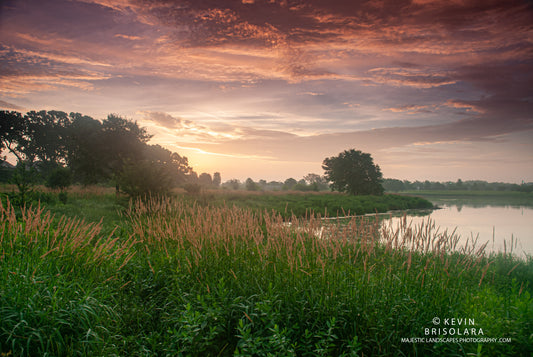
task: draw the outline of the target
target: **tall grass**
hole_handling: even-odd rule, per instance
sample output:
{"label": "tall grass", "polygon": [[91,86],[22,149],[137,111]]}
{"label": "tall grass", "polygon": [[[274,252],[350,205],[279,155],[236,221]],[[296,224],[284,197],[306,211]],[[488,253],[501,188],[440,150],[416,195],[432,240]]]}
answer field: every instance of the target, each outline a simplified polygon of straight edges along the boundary
{"label": "tall grass", "polygon": [[[1,246],[0,319],[0,352],[18,355],[217,355],[325,356],[372,355],[465,355],[473,353],[508,355],[526,355],[532,352],[533,304],[531,298],[532,260],[522,261],[508,254],[486,256],[483,249],[458,246],[455,233],[440,232],[430,220],[414,228],[405,220],[397,227],[385,227],[372,218],[354,218],[345,224],[324,222],[313,215],[303,218],[291,217],[290,222],[279,214],[226,206],[199,205],[169,198],[132,202],[123,218],[131,228],[129,235],[124,229],[103,235],[99,225],[66,218],[55,219],[39,207],[24,209],[18,218],[10,205],[0,207],[2,236]],[[473,318],[486,337],[512,337],[512,343],[404,343],[401,338],[421,337],[435,318]]]}
{"label": "tall grass", "polygon": [[0,203],[1,238],[0,269],[0,348],[3,353],[11,352],[15,355],[70,355],[102,350],[111,339],[114,322],[118,317],[109,298],[115,293],[107,286],[100,285],[104,280],[111,281],[134,255],[131,249],[135,242],[133,237],[121,240],[117,237],[100,235],[100,224],[87,224],[80,220],[61,217],[57,220],[48,212],[44,212],[40,206],[21,209],[19,217],[8,201],[6,205]]}

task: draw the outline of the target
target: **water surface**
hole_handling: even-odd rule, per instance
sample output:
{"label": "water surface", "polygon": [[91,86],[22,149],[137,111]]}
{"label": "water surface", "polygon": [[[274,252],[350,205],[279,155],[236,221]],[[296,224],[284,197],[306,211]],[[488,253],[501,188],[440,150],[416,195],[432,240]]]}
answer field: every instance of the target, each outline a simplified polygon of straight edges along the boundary
{"label": "water surface", "polygon": [[[533,255],[533,207],[526,205],[507,205],[503,203],[483,203],[478,200],[471,202],[467,200],[435,199],[429,199],[435,204],[442,208],[431,211],[424,216],[408,214],[408,219],[414,224],[419,224],[423,221],[427,221],[429,216],[442,231],[446,229],[449,233],[455,229],[457,234],[461,236],[460,243],[464,244],[467,239],[478,238],[478,245],[488,242],[487,251],[502,251],[512,252],[520,256]],[[400,217],[392,217],[392,226],[398,225]]]}

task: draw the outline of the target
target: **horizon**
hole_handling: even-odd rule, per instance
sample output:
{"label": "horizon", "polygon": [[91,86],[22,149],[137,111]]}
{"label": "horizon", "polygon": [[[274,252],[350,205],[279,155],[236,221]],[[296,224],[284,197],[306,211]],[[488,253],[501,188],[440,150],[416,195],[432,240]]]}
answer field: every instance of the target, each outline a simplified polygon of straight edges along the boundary
{"label": "horizon", "polygon": [[322,160],[353,148],[370,154],[386,178],[414,181],[454,182],[475,180],[511,183],[533,182],[533,66],[531,34],[533,30],[533,5],[523,0],[484,2],[468,0],[445,2],[426,0],[343,2],[268,0],[188,1],[153,0],[148,6],[136,0],[37,0],[7,1],[0,8],[0,110],[30,111],[51,110],[81,113],[100,120],[112,112],[137,122],[154,136],[149,144],[158,144],[187,158],[197,174],[220,172],[224,183],[230,179],[278,181],[293,177],[297,180],[312,172],[323,176]]}
{"label": "horizon", "polygon": [[[449,180],[439,181],[427,180],[423,178],[420,178],[412,180],[390,177],[383,177],[382,180],[399,180],[403,182],[417,183],[415,182],[423,183],[427,181],[432,183],[455,184],[459,180],[465,183],[478,182],[484,182],[488,184],[528,184],[526,185],[533,184],[533,182],[524,181],[520,182],[491,181],[482,180],[478,179],[466,180],[459,178],[456,180]],[[243,177],[239,178],[235,177],[227,178],[222,178],[221,184],[225,184],[232,180],[238,180],[241,185],[244,185],[246,180],[250,178],[256,183],[260,182],[262,180],[266,181],[267,184],[276,183],[283,184],[288,179],[294,179],[298,181],[304,178],[307,174],[301,177],[289,177],[265,180],[264,177],[253,178],[249,177]],[[16,159],[12,153],[8,152],[2,153],[7,157],[4,162],[6,162],[11,165],[11,168],[15,168],[16,164]],[[318,173],[307,173],[310,174],[317,174],[322,177],[324,177],[324,173]],[[214,173],[219,171],[213,172],[205,172],[212,177]],[[198,175],[204,172],[196,172]]]}

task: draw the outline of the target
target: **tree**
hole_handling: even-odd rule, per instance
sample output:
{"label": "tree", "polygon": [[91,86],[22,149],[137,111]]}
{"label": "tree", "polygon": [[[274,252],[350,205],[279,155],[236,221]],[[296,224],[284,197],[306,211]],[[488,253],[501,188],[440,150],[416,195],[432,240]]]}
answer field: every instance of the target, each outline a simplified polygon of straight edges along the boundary
{"label": "tree", "polygon": [[172,186],[172,179],[165,167],[156,163],[147,160],[143,160],[135,163],[129,161],[124,164],[121,172],[118,178],[118,182],[121,186],[121,190],[133,198],[165,195],[169,192]]}
{"label": "tree", "polygon": [[220,172],[215,172],[213,176],[212,183],[214,187],[218,188],[220,186],[221,182],[221,176]]}
{"label": "tree", "polygon": [[170,178],[170,182],[172,186],[177,186],[187,181],[187,175],[192,174],[192,168],[189,166],[187,157],[181,156],[176,153],[164,148],[159,145],[145,145],[143,151],[142,160],[147,161],[161,168],[162,173]]}
{"label": "tree", "polygon": [[0,111],[0,151],[2,152],[6,149],[15,156],[18,162],[26,161],[25,151],[26,141],[24,137],[26,130],[26,122],[19,112]]}
{"label": "tree", "polygon": [[289,178],[285,180],[283,186],[283,190],[292,190],[296,185],[298,182],[293,178]]}
{"label": "tree", "polygon": [[16,185],[19,192],[18,198],[21,205],[25,204],[28,196],[33,190],[34,187],[38,180],[38,174],[33,166],[28,165],[26,161],[18,161],[15,169],[11,177],[12,182]]}
{"label": "tree", "polygon": [[386,191],[397,192],[402,191],[405,189],[405,185],[403,181],[396,179],[384,179],[382,183],[383,186]]}
{"label": "tree", "polygon": [[102,124],[99,121],[87,116],[77,113],[71,113],[70,116],[72,121],[68,131],[67,158],[68,165],[73,172],[74,179],[85,185],[97,183],[104,179],[108,179],[108,172],[105,159],[107,149],[104,141]]}
{"label": "tree", "polygon": [[212,186],[213,181],[211,175],[208,173],[201,173],[198,178],[198,183],[202,186],[208,188],[211,186]]}
{"label": "tree", "polygon": [[66,190],[72,183],[72,173],[69,168],[65,167],[58,166],[50,172],[45,182],[45,186],[59,191],[58,196],[59,200],[64,204],[67,204],[68,194]]}
{"label": "tree", "polygon": [[71,185],[72,181],[72,174],[71,170],[65,167],[58,167],[50,172],[46,180],[45,185],[46,187],[63,191]]}
{"label": "tree", "polygon": [[234,190],[238,190],[240,186],[240,181],[237,179],[231,179],[226,182],[225,185],[229,186],[230,188]]}
{"label": "tree", "polygon": [[71,123],[70,117],[65,112],[57,111],[47,111],[43,110],[38,112],[33,111],[27,112],[24,118],[27,123],[26,134],[28,138],[26,147],[27,151],[27,155],[38,160],[41,172],[46,176],[52,171],[66,163],[67,143],[68,128]]}
{"label": "tree", "polygon": [[143,153],[146,143],[151,137],[144,128],[139,127],[136,122],[125,119],[111,113],[102,123],[102,137],[106,149],[104,157],[106,168],[106,174],[116,182],[116,192],[119,193],[119,178],[126,162],[133,163],[141,161]]}
{"label": "tree", "polygon": [[256,191],[260,189],[258,185],[252,180],[254,179],[248,178],[247,178],[245,182],[245,184],[246,190],[251,191]]}
{"label": "tree", "polygon": [[[117,194],[123,182],[131,193],[146,191],[160,193],[182,183],[191,177],[194,171],[189,167],[187,158],[156,145],[147,145],[148,141],[151,137],[144,128],[138,126],[136,122],[111,114],[102,122],[78,113],[67,113],[59,111],[43,111],[31,111],[23,115],[17,112],[0,111],[0,155],[7,151],[16,158],[19,167],[12,178],[24,192],[31,190],[31,185],[41,176],[49,179],[51,186],[69,176],[61,169],[67,167],[72,173],[72,178],[84,184],[92,184],[110,180],[115,181]],[[4,161],[6,157],[0,157],[0,162]],[[158,177],[163,188],[157,183]]]}
{"label": "tree", "polygon": [[127,160],[124,164],[117,179],[122,191],[126,193],[131,197],[158,196],[168,194],[172,188],[180,184],[184,183],[187,179],[186,175],[192,171],[188,164],[188,159],[170,151],[158,145],[150,145],[144,144],[141,158],[134,160]]}
{"label": "tree", "polygon": [[65,164],[66,151],[67,145],[67,129],[70,124],[70,119],[66,113],[58,111],[43,111],[38,112],[30,111],[23,116],[17,112],[10,112],[4,111],[0,112],[0,150],[5,149],[9,150],[16,158],[18,162],[24,161],[30,166],[35,166],[33,162],[37,163],[40,170],[45,176],[52,170]]}
{"label": "tree", "polygon": [[322,167],[325,171],[325,176],[328,181],[332,182],[330,186],[334,190],[342,192],[346,192],[353,195],[365,195],[370,194],[375,195],[379,195],[383,194],[383,188],[381,184],[382,176],[379,166],[374,164],[371,155],[357,150],[352,149],[342,152],[337,156],[324,159]]}
{"label": "tree", "polygon": [[311,188],[310,189],[314,191],[318,191],[327,190],[328,188],[328,182],[326,178],[317,174],[311,173],[307,174],[309,175],[304,176],[304,180],[308,183]]}

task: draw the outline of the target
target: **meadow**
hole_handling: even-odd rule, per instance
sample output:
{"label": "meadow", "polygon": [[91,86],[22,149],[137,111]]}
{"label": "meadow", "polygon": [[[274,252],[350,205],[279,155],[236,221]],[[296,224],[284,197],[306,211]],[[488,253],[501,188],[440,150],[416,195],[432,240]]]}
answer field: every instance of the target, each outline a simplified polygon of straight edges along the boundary
{"label": "meadow", "polygon": [[434,202],[442,202],[467,203],[472,205],[487,206],[485,205],[506,206],[522,206],[533,207],[533,192],[501,191],[479,191],[457,190],[420,190],[418,191],[403,191],[402,194],[410,195],[414,195],[425,198]]}
{"label": "meadow", "polygon": [[241,191],[208,190],[199,195],[194,196],[180,195],[181,199],[205,205],[224,206],[236,207],[249,209],[259,213],[266,211],[281,215],[285,219],[290,219],[293,215],[300,218],[313,215],[318,216],[347,216],[380,213],[397,210],[420,209],[433,209],[433,204],[426,199],[413,195],[400,195],[390,194],[379,196],[373,196],[367,195],[355,196],[334,192],[304,192],[269,191],[263,192]]}
{"label": "meadow", "polygon": [[[5,356],[379,356],[432,355],[453,356],[480,355],[527,356],[533,354],[533,258],[519,259],[505,252],[490,255],[474,245],[459,247],[455,234],[441,231],[430,220],[415,228],[405,218],[398,227],[383,227],[373,217],[353,217],[347,222],[330,221],[326,226],[315,211],[289,215],[289,202],[280,210],[258,206],[251,209],[237,203],[248,199],[204,196],[195,198],[180,196],[132,202],[117,199],[107,192],[69,193],[67,204],[54,201],[21,208],[14,206],[4,196],[0,209],[0,355]],[[427,338],[426,342],[414,342],[416,338]]]}

